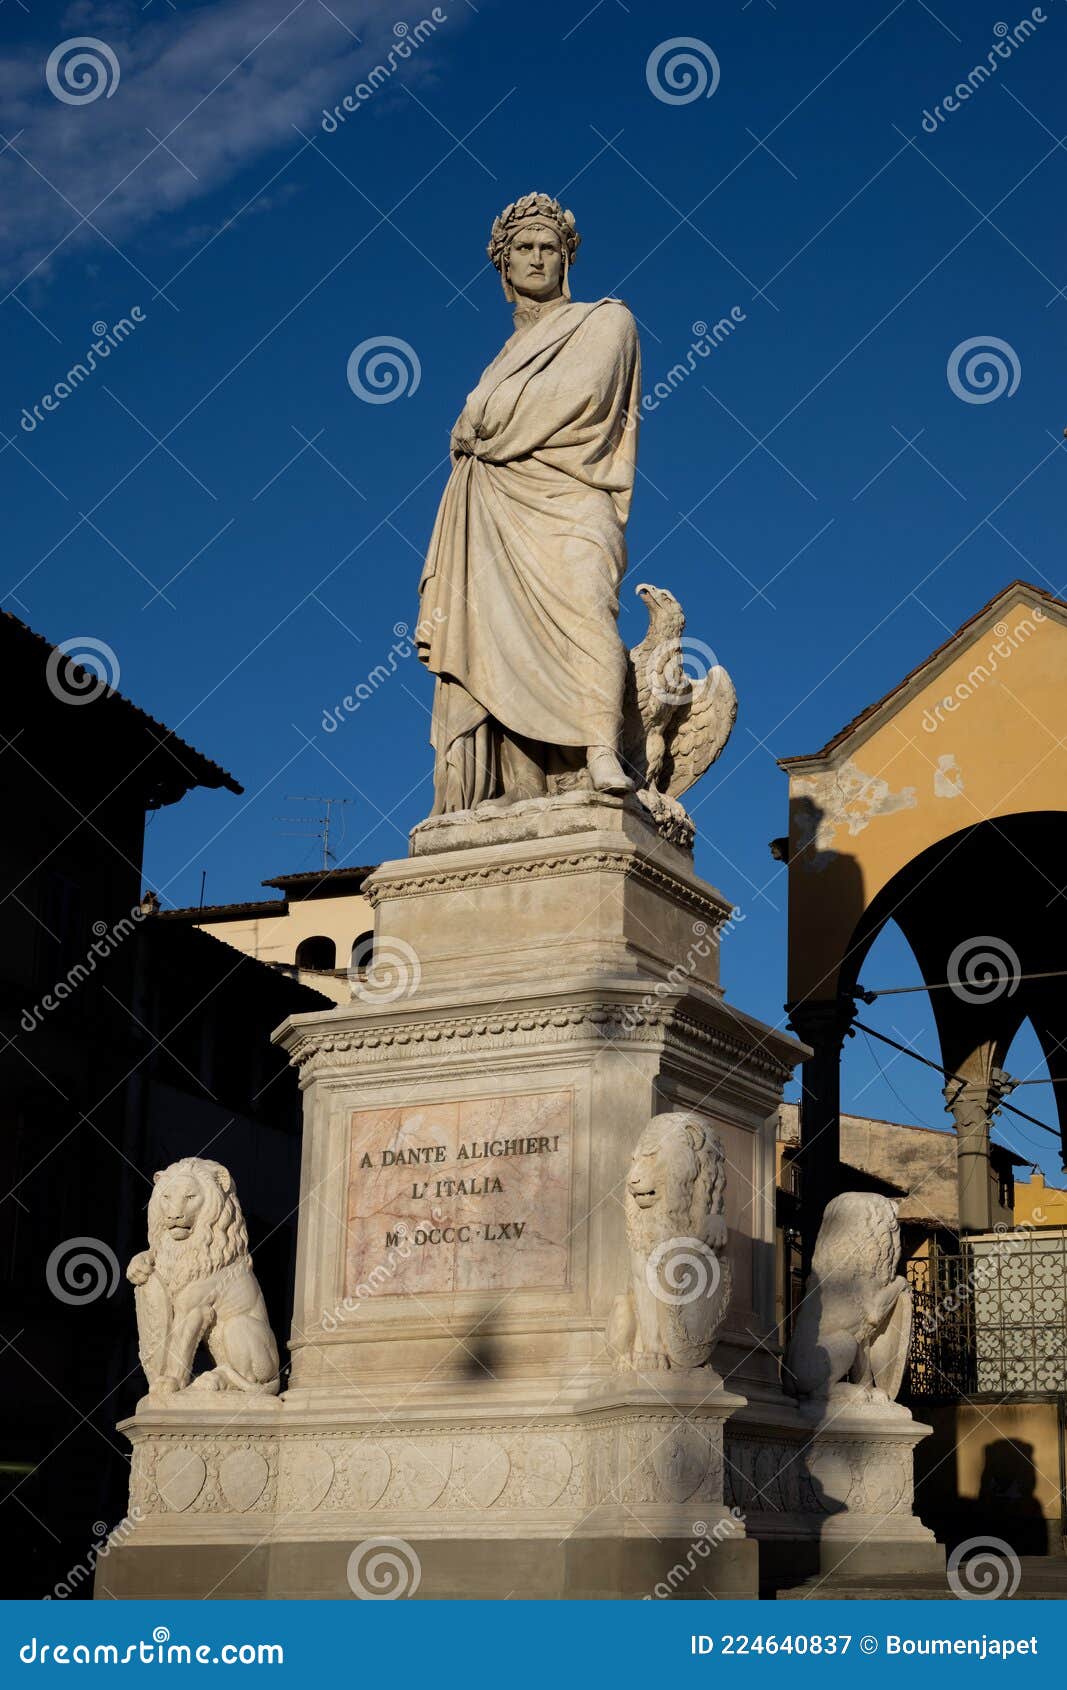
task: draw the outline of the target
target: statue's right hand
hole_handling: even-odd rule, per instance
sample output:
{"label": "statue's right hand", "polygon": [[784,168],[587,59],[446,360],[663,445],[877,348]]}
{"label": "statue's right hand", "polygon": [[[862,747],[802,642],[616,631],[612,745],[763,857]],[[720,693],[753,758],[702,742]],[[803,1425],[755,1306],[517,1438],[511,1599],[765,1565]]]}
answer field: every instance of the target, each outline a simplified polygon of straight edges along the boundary
{"label": "statue's right hand", "polygon": [[146,1251],[139,1254],[132,1259],[127,1269],[127,1279],[136,1286],[143,1285],[151,1275],[154,1270],[154,1259],[151,1251]]}

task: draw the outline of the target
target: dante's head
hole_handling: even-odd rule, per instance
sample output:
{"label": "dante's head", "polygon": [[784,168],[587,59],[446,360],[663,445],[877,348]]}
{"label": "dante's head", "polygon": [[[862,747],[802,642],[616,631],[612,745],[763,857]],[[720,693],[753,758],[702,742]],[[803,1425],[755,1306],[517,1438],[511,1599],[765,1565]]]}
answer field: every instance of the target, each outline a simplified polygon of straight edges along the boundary
{"label": "dante's head", "polygon": [[531,193],[510,205],[495,219],[487,251],[500,275],[506,298],[513,303],[523,300],[541,303],[560,298],[570,298],[569,269],[580,241],[572,214],[545,194]]}

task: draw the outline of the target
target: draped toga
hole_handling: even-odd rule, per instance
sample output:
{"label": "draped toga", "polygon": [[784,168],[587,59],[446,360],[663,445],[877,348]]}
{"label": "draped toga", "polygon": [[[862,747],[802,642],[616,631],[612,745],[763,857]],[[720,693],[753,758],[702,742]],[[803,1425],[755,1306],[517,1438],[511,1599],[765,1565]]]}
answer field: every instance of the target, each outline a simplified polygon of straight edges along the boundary
{"label": "draped toga", "polygon": [[437,677],[431,735],[436,757],[434,813],[471,807],[497,790],[500,729],[542,747],[618,746],[625,678],[625,651],[617,629],[618,591],[626,566],[624,533],[633,487],[640,378],[638,341],[633,317],[618,299],[552,303],[510,338],[469,396],[451,437],[453,468],[439,508],[420,585],[419,655]]}

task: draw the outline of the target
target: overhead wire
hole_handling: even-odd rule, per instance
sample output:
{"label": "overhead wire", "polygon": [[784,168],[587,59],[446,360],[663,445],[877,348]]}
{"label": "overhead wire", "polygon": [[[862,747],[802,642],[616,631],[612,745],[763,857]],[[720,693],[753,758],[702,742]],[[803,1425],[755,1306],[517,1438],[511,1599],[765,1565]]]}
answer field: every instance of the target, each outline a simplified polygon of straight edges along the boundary
{"label": "overhead wire", "polygon": [[[877,1039],[925,1066],[941,1074],[944,1078],[957,1081],[963,1084],[969,1083],[965,1077],[953,1072],[884,1034],[857,1020],[852,1025],[858,1030],[871,1037]],[[1002,1100],[997,1107],[1029,1122],[1058,1139],[1060,1138],[1059,1132],[1033,1116]]]}

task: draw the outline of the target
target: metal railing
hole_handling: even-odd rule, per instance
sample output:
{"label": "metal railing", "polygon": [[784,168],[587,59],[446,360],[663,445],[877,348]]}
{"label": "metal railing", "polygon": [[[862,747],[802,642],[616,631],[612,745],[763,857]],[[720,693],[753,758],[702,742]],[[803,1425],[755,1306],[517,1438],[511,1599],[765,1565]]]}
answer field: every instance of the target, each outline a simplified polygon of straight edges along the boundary
{"label": "metal railing", "polygon": [[905,1392],[914,1397],[941,1398],[980,1394],[1024,1398],[1067,1393],[1067,1231],[1012,1230],[962,1241],[958,1253],[931,1248],[930,1256],[911,1260],[906,1270],[913,1297],[913,1327]]}

